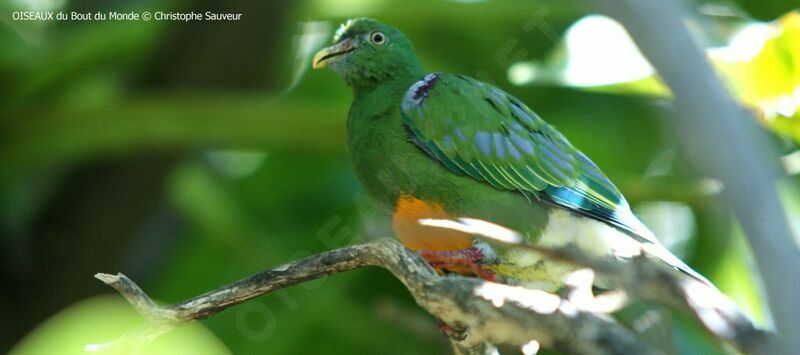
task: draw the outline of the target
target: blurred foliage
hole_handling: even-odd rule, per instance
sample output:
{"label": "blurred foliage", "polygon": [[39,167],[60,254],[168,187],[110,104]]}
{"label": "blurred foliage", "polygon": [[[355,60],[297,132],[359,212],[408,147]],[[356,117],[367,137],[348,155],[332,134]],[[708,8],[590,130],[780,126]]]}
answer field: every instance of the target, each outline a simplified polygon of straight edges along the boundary
{"label": "blurred foliage", "polygon": [[[394,24],[409,35],[428,69],[463,73],[499,85],[526,102],[601,166],[668,246],[761,318],[761,301],[748,252],[714,181],[694,175],[684,164],[666,125],[673,111],[646,98],[548,85],[524,86],[512,79],[519,66],[555,51],[568,28],[590,13],[578,3],[554,1],[429,1],[340,0],[266,1],[156,0],[112,2],[96,0],[44,1],[13,0],[0,3],[0,281],[0,352],[12,348],[19,354],[48,353],[53,349],[108,341],[137,323],[119,301],[85,298],[113,292],[91,277],[96,272],[126,272],[153,296],[171,303],[298,257],[389,233],[385,218],[361,191],[344,153],[344,125],[351,92],[331,71],[308,73],[307,55],[329,38],[329,31],[350,16],[372,16]],[[417,308],[400,283],[381,270],[359,270],[288,289],[228,310],[175,337],[177,343],[200,335],[204,350],[238,353],[441,353],[449,351],[432,318]],[[234,22],[26,22],[9,20],[15,10],[242,12],[242,20]],[[791,10],[790,2],[741,0],[724,4],[705,2],[699,6],[770,20]],[[697,353],[709,344],[689,324],[675,321],[676,347],[684,353]],[[724,39],[732,32],[730,22],[744,21],[737,15],[726,21],[706,23],[704,29]],[[797,40],[773,44],[780,58]],[[761,73],[754,76],[761,84],[777,73]],[[769,62],[763,68],[787,72]]]}
{"label": "blurred foliage", "polygon": [[[707,56],[737,98],[754,112],[759,121],[781,136],[800,144],[800,45],[800,11],[792,11],[769,23],[758,22],[746,19],[711,16],[703,26],[728,27],[732,28],[727,45],[707,48]],[[514,71],[518,83],[553,83],[600,92],[646,95],[661,97],[670,96],[669,90],[660,80],[619,24],[612,20],[601,16],[593,16],[591,21],[584,19],[570,29],[564,40],[545,62],[518,63]],[[602,56],[605,61],[587,57],[588,52],[598,50],[597,46],[604,45],[593,41],[605,35],[606,41],[614,44],[616,51]]]}

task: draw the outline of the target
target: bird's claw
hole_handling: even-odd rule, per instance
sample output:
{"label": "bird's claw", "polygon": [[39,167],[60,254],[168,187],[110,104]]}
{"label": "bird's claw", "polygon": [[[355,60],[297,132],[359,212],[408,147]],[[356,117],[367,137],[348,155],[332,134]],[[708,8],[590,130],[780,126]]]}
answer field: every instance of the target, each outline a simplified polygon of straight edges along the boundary
{"label": "bird's claw", "polygon": [[485,259],[484,253],[481,249],[474,247],[461,250],[451,251],[441,251],[423,250],[419,251],[420,255],[439,273],[443,274],[447,272],[452,272],[460,274],[471,274],[488,281],[497,282],[497,275],[493,272],[482,267],[482,263]]}
{"label": "bird's claw", "polygon": [[465,325],[458,323],[453,324],[455,325],[450,325],[439,319],[437,319],[437,326],[441,333],[453,340],[458,341],[464,341],[467,337],[467,328]]}

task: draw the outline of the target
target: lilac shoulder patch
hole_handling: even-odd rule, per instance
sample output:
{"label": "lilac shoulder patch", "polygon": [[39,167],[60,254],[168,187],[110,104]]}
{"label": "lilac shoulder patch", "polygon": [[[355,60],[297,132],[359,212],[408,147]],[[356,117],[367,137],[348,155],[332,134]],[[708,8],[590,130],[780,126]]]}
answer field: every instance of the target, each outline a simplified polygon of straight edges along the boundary
{"label": "lilac shoulder patch", "polygon": [[425,99],[427,98],[430,91],[439,79],[439,75],[435,73],[432,73],[425,76],[423,79],[416,82],[408,89],[402,103],[403,108],[407,109],[412,106],[420,106]]}

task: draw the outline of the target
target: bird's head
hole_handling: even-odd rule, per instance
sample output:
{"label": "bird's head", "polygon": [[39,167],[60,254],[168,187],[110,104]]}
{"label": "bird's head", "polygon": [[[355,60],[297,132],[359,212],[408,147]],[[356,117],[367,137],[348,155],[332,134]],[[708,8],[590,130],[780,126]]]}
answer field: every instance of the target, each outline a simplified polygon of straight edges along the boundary
{"label": "bird's head", "polygon": [[329,67],[341,75],[350,86],[356,89],[370,87],[394,79],[410,75],[421,75],[422,70],[411,43],[406,36],[394,27],[369,18],[350,19],[338,29],[334,37],[332,46],[323,49],[316,53],[313,60],[313,69]]}

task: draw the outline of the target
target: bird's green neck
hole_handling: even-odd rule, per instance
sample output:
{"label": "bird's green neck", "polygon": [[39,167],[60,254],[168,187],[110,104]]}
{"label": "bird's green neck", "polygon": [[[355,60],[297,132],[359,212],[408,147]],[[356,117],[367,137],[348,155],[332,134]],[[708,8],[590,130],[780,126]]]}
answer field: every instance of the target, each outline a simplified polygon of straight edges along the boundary
{"label": "bird's green neck", "polygon": [[424,76],[425,72],[417,58],[411,55],[400,61],[387,61],[375,66],[367,65],[362,65],[358,72],[349,73],[343,76],[348,84],[353,90],[355,98],[372,92],[383,86],[394,86],[400,83],[410,83]]}

